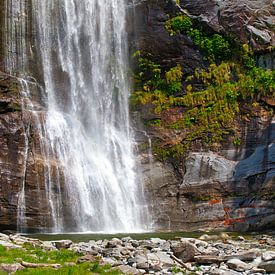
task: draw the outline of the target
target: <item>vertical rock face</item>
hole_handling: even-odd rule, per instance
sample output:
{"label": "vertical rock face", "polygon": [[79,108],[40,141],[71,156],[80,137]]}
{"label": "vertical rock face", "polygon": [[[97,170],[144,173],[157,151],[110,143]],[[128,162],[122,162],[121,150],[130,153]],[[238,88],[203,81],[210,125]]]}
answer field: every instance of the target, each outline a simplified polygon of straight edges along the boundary
{"label": "vertical rock face", "polygon": [[[0,184],[1,203],[0,206],[0,230],[7,229],[17,229],[17,224],[20,196],[24,184],[26,192],[25,197],[25,205],[27,206],[24,212],[28,217],[27,224],[30,229],[44,228],[52,222],[49,215],[48,203],[42,195],[44,186],[37,185],[37,182],[43,182],[43,170],[44,165],[41,156],[37,150],[37,146],[38,138],[36,129],[30,126],[34,124],[33,117],[28,113],[22,111],[22,100],[19,95],[22,88],[17,80],[4,74],[0,74],[0,90],[1,94],[0,101],[0,176],[1,179]],[[43,111],[40,115],[43,116]],[[28,140],[28,146],[26,143]]]}
{"label": "vertical rock face", "polygon": [[[148,154],[148,148],[144,144],[148,143],[148,136],[152,139],[173,140],[173,136],[166,132],[149,129],[147,136],[140,134],[148,129],[141,128],[142,123],[136,123],[138,140],[141,150],[140,156],[146,184],[148,200],[151,205],[152,214],[156,227],[160,229],[181,230],[216,229],[239,230],[252,230],[272,228],[275,219],[275,178],[274,152],[275,141],[274,130],[275,124],[271,114],[258,107],[249,111],[251,115],[238,121],[236,126],[241,133],[241,145],[235,146],[226,141],[207,150],[198,144],[193,146],[192,150],[183,163],[150,161]],[[211,32],[221,32],[234,37],[244,43],[248,43],[256,50],[263,51],[274,44],[274,34],[272,30],[273,23],[269,24],[274,16],[271,1],[181,1],[181,8],[186,9],[207,29]],[[205,66],[203,59],[187,36],[181,35],[169,36],[164,28],[165,21],[169,18],[168,14],[174,14],[179,10],[171,1],[137,1],[136,6],[137,25],[136,44],[138,49],[152,54],[157,63],[166,66],[181,64],[185,73],[192,72],[196,68]],[[273,68],[272,58],[273,54],[268,52],[259,55],[258,60],[259,65],[266,68]],[[139,118],[135,117],[135,121],[152,119],[149,111],[142,107]],[[273,106],[271,100],[267,103]]]}
{"label": "vertical rock face", "polygon": [[[44,228],[51,225],[50,213],[46,196],[41,195],[45,192],[45,186],[36,184],[44,181],[44,166],[43,159],[39,150],[39,140],[37,130],[35,127],[35,119],[27,109],[23,94],[24,89],[18,78],[25,71],[32,71],[35,76],[39,75],[39,71],[35,61],[33,62],[35,54],[33,46],[34,29],[32,25],[32,0],[17,1],[1,0],[0,23],[1,34],[0,39],[0,138],[0,171],[1,175],[0,186],[1,201],[0,208],[0,230],[7,229],[17,229],[24,230],[24,228],[17,228],[20,211],[28,217],[25,226],[30,229]],[[40,90],[32,84],[32,92],[33,104],[38,111],[39,116],[42,120],[45,114],[42,107],[36,102],[40,96]],[[25,191],[24,202],[20,196],[23,186]]]}

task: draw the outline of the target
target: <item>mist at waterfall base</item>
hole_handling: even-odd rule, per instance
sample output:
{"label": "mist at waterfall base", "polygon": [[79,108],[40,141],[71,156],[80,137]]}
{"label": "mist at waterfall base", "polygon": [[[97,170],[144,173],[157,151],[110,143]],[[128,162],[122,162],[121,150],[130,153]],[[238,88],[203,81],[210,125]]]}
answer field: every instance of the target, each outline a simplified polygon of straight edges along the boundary
{"label": "mist at waterfall base", "polygon": [[[30,90],[28,78],[28,69],[21,74],[23,112],[32,113],[40,139],[40,150],[44,163],[44,185],[52,224],[48,231],[53,232],[102,232],[106,233],[125,232],[142,232],[148,230],[148,212],[144,197],[143,190],[133,152],[134,142],[129,121],[128,99],[131,88],[128,73],[129,68],[126,26],[126,0],[84,0],[80,1],[66,0],[55,1],[33,0],[32,11],[36,27],[35,46],[39,57],[37,61],[41,66],[43,87],[42,103],[47,109],[44,117],[33,107]],[[26,188],[24,179],[18,201],[18,231],[26,231],[28,227],[28,216],[25,196]],[[26,131],[26,154],[29,152],[28,131]],[[27,64],[27,53],[23,55]]]}

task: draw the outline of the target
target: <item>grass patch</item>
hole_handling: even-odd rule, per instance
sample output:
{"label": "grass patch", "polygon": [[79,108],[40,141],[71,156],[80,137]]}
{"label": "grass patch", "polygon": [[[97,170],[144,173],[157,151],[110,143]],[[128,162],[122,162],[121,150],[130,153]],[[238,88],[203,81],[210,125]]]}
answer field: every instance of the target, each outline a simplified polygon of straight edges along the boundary
{"label": "grass patch", "polygon": [[[50,274],[58,274],[62,275],[77,274],[83,275],[88,274],[108,274],[112,275],[121,274],[121,272],[117,270],[113,270],[110,265],[102,265],[98,262],[77,264],[77,259],[82,255],[69,250],[64,249],[56,251],[47,251],[28,245],[23,249],[7,249],[6,247],[0,246],[0,263],[12,264],[20,262],[22,260],[26,262],[33,263],[56,264],[60,264],[63,266],[59,269],[47,268],[27,268],[16,272],[16,274],[45,275]],[[66,266],[65,262],[66,263],[75,263],[75,266]],[[0,275],[8,273],[0,271]]]}

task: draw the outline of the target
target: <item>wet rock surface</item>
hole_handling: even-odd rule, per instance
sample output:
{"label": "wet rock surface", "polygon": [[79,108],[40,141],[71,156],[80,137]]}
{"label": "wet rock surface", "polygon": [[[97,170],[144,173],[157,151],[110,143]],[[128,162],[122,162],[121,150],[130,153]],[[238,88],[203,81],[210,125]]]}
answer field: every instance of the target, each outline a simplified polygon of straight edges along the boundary
{"label": "wet rock surface", "polygon": [[[179,163],[175,160],[169,160],[165,162],[159,162],[148,148],[149,144],[156,140],[165,148],[177,143],[184,135],[184,131],[175,131],[167,129],[154,129],[144,126],[142,122],[157,119],[147,108],[143,107],[132,115],[135,129],[137,143],[146,148],[139,151],[139,159],[145,184],[145,188],[155,227],[162,229],[183,230],[191,230],[225,228],[231,230],[255,230],[274,227],[275,213],[274,194],[275,168],[274,164],[275,154],[275,127],[274,118],[259,106],[250,111],[247,106],[243,106],[240,117],[231,127],[240,134],[240,146],[235,146],[227,140],[220,144],[215,144],[210,149],[195,141],[186,158]],[[248,43],[257,53],[258,64],[266,68],[274,68],[273,59],[274,51],[269,51],[274,45],[274,3],[268,0],[259,1],[238,0],[210,1],[196,1],[188,0],[180,1],[180,6],[171,1],[164,1],[149,0],[145,1],[135,1],[135,34],[132,39],[134,48],[151,54],[154,61],[164,67],[170,67],[181,63],[185,76],[191,73],[197,68],[203,68],[207,66],[201,52],[196,48],[188,37],[182,34],[170,36],[165,28],[165,21],[182,10],[186,10],[205,31],[210,34],[216,32],[235,39],[241,43]],[[177,109],[170,112],[171,122],[177,115]],[[272,99],[263,99],[272,107]]]}
{"label": "wet rock surface", "polygon": [[[275,251],[275,240],[273,235],[256,235],[241,241],[234,235],[234,238],[226,234],[218,235],[203,235],[201,239],[191,238],[179,238],[175,240],[166,240],[157,238],[153,238],[148,240],[135,240],[130,237],[121,239],[103,240],[75,243],[69,240],[55,241],[43,241],[18,235],[10,235],[5,237],[7,243],[1,244],[9,249],[17,248],[23,249],[24,245],[31,245],[38,248],[47,250],[47,246],[56,249],[67,249],[80,253],[77,263],[94,262],[100,260],[100,264],[107,264],[120,271],[124,274],[223,274],[241,275],[252,274],[273,274],[275,265],[274,255]],[[0,269],[4,271],[11,272],[25,268],[35,268],[45,266],[56,269],[60,268],[62,265],[56,264],[52,265],[28,263],[18,259],[18,263],[10,264],[1,264]],[[76,263],[66,263],[66,266],[72,266]],[[199,240],[208,238],[206,241]]]}

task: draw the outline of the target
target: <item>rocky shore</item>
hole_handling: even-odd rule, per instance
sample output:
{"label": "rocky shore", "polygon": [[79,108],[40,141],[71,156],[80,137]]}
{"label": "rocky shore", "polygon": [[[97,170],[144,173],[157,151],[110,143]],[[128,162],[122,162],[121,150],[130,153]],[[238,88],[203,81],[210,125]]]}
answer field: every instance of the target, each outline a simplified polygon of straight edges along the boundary
{"label": "rocky shore", "polygon": [[[75,243],[70,240],[50,241],[43,241],[19,235],[0,235],[0,266],[3,272],[10,274],[36,269],[35,270],[46,268],[56,270],[58,270],[65,267],[97,262],[99,265],[108,266],[110,270],[103,273],[107,274],[115,274],[110,272],[118,272],[116,274],[205,274],[214,275],[225,274],[229,275],[246,274],[275,274],[275,240],[274,236],[266,235],[260,235],[253,237],[246,238],[242,236],[232,237],[225,233],[218,235],[203,235],[198,238],[177,238],[174,240],[166,240],[158,238],[152,238],[148,240],[135,240],[130,237],[126,237],[121,239],[115,238],[108,240],[103,240]],[[67,262],[49,261],[50,257],[44,264],[38,256],[42,253],[63,253],[72,253],[73,261]],[[27,254],[34,259],[33,262],[29,260],[27,261],[22,258],[9,259],[8,263],[4,261],[5,257],[3,250],[8,251],[22,251],[22,255]],[[84,273],[76,273],[79,274],[94,274],[91,270]]]}

